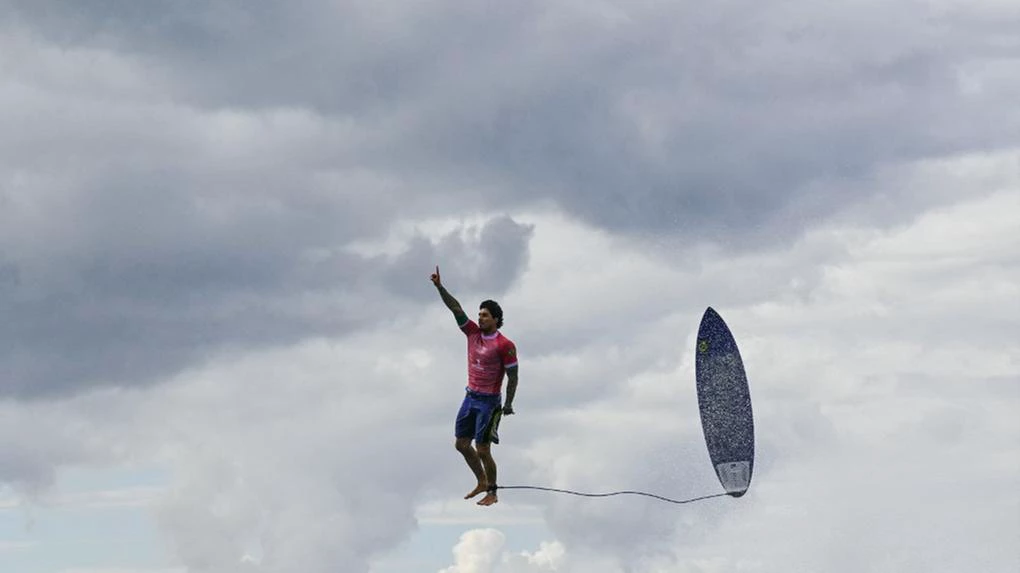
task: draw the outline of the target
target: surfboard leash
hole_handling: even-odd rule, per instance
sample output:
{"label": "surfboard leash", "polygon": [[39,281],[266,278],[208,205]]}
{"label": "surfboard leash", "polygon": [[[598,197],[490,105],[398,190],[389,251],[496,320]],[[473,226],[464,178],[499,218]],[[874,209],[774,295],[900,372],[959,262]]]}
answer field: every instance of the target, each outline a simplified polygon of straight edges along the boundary
{"label": "surfboard leash", "polygon": [[539,486],[519,485],[512,485],[510,486],[494,486],[498,490],[514,489],[521,490],[535,490],[569,494],[577,496],[598,498],[622,495],[635,495],[644,496],[675,504],[686,504],[708,499],[731,495],[727,493],[721,493],[703,496],[682,500],[677,500],[654,494],[645,492],[628,490],[603,493],[587,493],[570,490]]}

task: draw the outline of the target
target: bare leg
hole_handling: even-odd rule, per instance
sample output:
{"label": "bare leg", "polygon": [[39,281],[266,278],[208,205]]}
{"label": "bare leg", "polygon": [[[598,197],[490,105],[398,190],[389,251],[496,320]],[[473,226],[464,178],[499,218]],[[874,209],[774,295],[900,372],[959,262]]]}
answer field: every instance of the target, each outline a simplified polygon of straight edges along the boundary
{"label": "bare leg", "polygon": [[[497,484],[497,470],[495,462],[491,454],[490,448],[490,444],[477,444],[477,453],[484,468],[485,474],[487,478],[487,485],[492,486]],[[489,506],[498,502],[498,498],[495,490],[487,492],[484,498],[478,502],[478,505]]]}
{"label": "bare leg", "polygon": [[481,493],[487,491],[488,483],[479,454],[471,444],[471,438],[457,438],[455,444],[456,449],[463,455],[467,464],[477,479],[477,485],[474,490],[465,495],[464,499],[469,499],[474,497]]}

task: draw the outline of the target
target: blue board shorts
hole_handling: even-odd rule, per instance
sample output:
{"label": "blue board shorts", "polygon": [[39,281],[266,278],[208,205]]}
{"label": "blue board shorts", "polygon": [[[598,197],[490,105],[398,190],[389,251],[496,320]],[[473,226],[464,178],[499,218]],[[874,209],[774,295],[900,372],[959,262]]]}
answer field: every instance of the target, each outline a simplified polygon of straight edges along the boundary
{"label": "blue board shorts", "polygon": [[459,439],[466,438],[472,438],[478,443],[499,443],[498,428],[502,413],[501,402],[501,395],[497,394],[490,395],[478,393],[468,390],[456,418],[455,427],[455,437]]}

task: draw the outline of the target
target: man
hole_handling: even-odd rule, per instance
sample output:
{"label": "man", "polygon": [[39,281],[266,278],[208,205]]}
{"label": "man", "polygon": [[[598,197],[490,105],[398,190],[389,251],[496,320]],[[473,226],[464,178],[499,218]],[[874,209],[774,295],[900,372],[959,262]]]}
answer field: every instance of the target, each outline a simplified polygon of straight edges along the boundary
{"label": "man", "polygon": [[[480,304],[477,323],[469,319],[456,299],[442,286],[438,265],[431,279],[447,307],[452,311],[459,327],[467,337],[468,379],[466,393],[455,422],[455,447],[461,453],[477,480],[477,486],[463,498],[470,499],[482,493],[487,493],[477,505],[488,506],[497,503],[497,468],[491,453],[491,444],[499,442],[497,431],[501,416],[514,414],[512,406],[518,382],[518,368],[515,344],[498,330],[503,324],[502,308],[494,301],[488,299]],[[506,402],[500,407],[504,374],[507,378]]]}

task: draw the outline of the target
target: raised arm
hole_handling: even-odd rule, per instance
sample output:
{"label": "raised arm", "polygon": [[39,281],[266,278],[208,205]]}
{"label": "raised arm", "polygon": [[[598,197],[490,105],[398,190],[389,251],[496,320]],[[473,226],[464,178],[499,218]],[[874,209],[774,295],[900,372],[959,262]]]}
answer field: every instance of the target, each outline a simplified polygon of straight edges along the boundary
{"label": "raised arm", "polygon": [[459,325],[463,325],[468,319],[460,304],[445,288],[442,284],[438,264],[435,271],[431,276],[431,280],[436,287],[443,301],[453,314]]}

